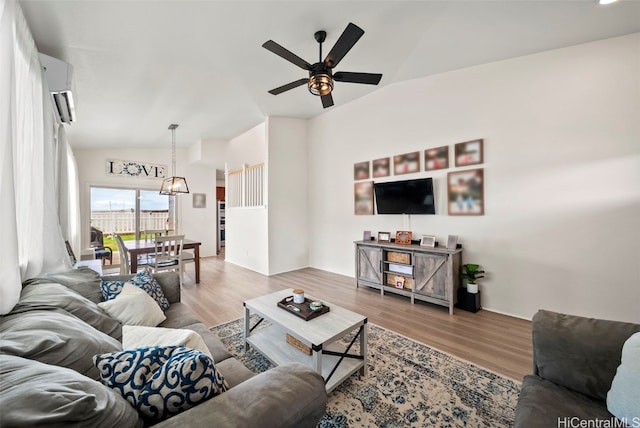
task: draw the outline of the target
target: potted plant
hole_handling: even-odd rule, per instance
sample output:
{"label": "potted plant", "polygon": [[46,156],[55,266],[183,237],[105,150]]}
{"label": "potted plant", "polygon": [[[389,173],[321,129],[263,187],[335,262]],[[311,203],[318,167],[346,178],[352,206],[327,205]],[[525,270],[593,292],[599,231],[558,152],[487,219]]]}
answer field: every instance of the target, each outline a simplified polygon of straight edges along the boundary
{"label": "potted plant", "polygon": [[478,287],[477,280],[484,277],[485,270],[479,270],[480,266],[477,264],[464,264],[462,273],[461,273],[460,277],[467,280],[467,291],[470,293],[478,293]]}

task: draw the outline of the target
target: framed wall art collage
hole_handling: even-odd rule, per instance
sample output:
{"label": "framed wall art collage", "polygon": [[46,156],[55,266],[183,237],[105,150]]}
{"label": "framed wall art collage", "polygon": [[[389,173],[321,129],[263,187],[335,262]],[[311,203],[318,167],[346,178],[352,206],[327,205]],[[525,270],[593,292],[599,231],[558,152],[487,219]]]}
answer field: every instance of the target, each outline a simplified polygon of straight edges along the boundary
{"label": "framed wall art collage", "polygon": [[[354,215],[374,215],[374,183],[373,179],[421,172],[425,172],[456,168],[456,170],[447,172],[447,214],[457,216],[484,215],[484,168],[478,168],[470,169],[465,167],[484,164],[484,143],[483,138],[454,144],[451,154],[449,146],[443,146],[386,157],[369,161],[354,163]],[[450,162],[450,153],[453,157],[453,167]]]}

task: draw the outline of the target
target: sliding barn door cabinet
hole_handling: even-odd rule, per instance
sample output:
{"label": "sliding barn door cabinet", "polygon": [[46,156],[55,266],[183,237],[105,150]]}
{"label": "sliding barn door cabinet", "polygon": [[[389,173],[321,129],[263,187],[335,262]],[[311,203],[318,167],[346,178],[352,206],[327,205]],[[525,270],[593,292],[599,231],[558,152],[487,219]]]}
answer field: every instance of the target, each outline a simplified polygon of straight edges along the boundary
{"label": "sliding barn door cabinet", "polygon": [[357,287],[364,286],[379,289],[381,294],[388,292],[406,296],[414,303],[415,299],[448,307],[451,315],[457,298],[457,290],[460,282],[459,275],[461,265],[462,249],[449,250],[441,247],[426,247],[418,245],[404,245],[371,241],[357,241],[356,246],[356,271]]}

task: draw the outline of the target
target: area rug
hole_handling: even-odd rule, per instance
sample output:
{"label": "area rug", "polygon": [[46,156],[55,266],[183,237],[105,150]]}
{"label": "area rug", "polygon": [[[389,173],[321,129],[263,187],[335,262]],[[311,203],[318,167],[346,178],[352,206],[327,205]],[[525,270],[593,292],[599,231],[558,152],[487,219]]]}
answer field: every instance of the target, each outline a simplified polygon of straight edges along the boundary
{"label": "area rug", "polygon": [[[450,427],[513,427],[515,408],[521,386],[516,382],[383,328],[369,323],[368,346],[368,375],[364,377],[354,374],[330,394],[326,413],[320,421],[318,427]],[[258,373],[273,367],[272,363],[252,348],[245,354],[243,343],[243,319],[238,319],[212,328],[232,354],[253,372]],[[257,328],[265,328],[268,324],[264,322]]]}

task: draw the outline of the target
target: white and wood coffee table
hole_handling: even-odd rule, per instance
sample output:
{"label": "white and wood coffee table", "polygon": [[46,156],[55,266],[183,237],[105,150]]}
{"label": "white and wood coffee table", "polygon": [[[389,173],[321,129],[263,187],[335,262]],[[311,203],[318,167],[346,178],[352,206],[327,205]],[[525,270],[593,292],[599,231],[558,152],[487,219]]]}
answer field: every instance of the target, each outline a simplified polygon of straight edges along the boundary
{"label": "white and wood coffee table", "polygon": [[[292,295],[292,289],[286,289],[281,291],[244,301],[245,314],[244,321],[245,353],[250,344],[276,365],[280,365],[291,362],[299,362],[311,367],[325,379],[327,394],[358,370],[363,377],[367,371],[367,317],[348,310],[327,301],[323,302],[331,308],[329,312],[307,321],[278,306],[278,302]],[[308,355],[286,342],[287,333],[312,349],[312,354]],[[350,345],[346,347],[336,342],[349,333],[358,330]],[[254,332],[255,327],[264,319],[268,320],[272,325]],[[250,325],[250,314],[257,314],[261,320],[254,326]],[[359,354],[350,353],[351,347],[359,338]],[[313,300],[310,296],[305,296]]]}

